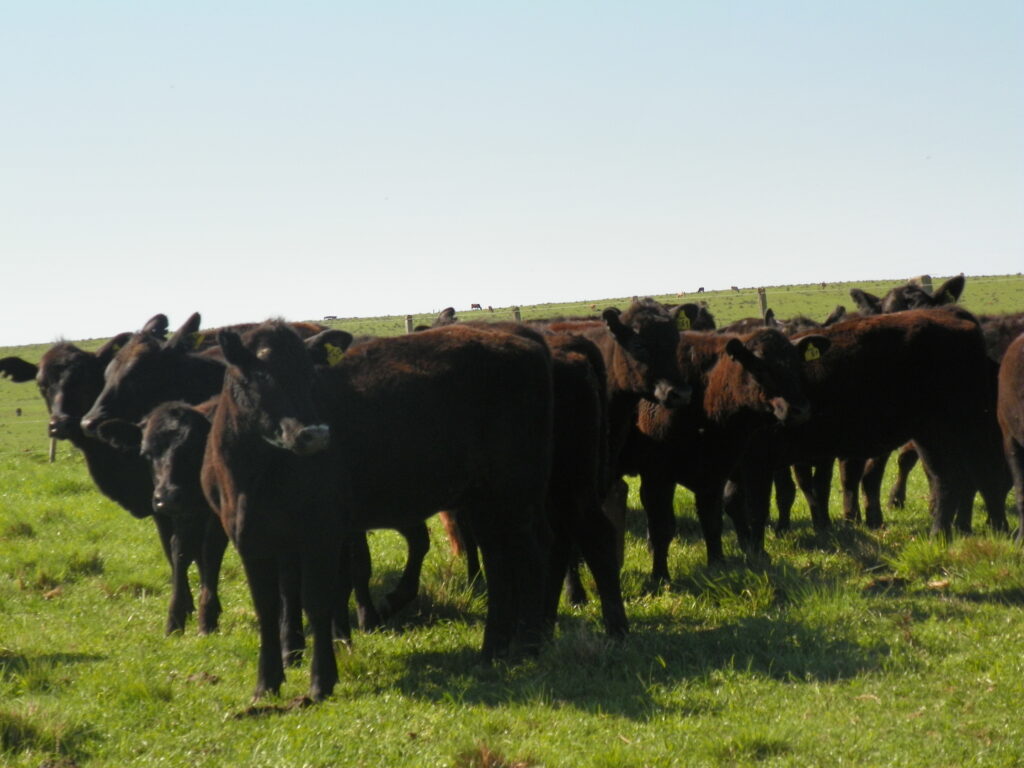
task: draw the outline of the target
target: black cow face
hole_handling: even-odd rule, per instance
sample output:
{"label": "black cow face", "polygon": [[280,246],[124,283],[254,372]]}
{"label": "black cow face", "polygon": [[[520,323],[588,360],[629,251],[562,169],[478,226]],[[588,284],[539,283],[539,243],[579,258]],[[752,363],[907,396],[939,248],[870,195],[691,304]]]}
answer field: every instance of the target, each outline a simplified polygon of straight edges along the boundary
{"label": "black cow face", "polygon": [[89,409],[81,418],[82,429],[88,434],[95,434],[99,424],[114,418],[136,422],[160,403],[181,398],[182,359],[199,346],[203,340],[199,333],[200,316],[196,312],[165,342],[166,317],[158,315],[151,319],[141,331],[132,335],[106,366],[102,388]]}
{"label": "black cow face", "polygon": [[[238,411],[239,421],[249,429],[256,431],[266,442],[278,448],[302,455],[312,454],[328,449],[330,436],[330,428],[319,420],[313,402],[314,364],[306,346],[294,331],[282,323],[272,322],[263,325],[246,335],[245,342],[235,333],[224,331],[218,334],[218,340],[229,367],[225,376],[224,395]],[[222,408],[228,406],[222,399]]]}
{"label": "black cow face", "polygon": [[831,342],[825,337],[816,335],[804,337],[794,342],[777,330],[767,329],[752,335],[745,340],[734,338],[727,343],[725,351],[745,369],[759,386],[766,411],[770,411],[781,424],[801,424],[810,417],[810,404],[803,392],[802,381],[803,367],[816,361],[826,352]]}
{"label": "black cow face", "polygon": [[620,387],[633,391],[645,398],[670,408],[679,407],[688,403],[693,391],[684,380],[679,370],[677,355],[679,339],[679,322],[682,306],[669,310],[653,300],[645,299],[634,303],[626,312],[622,313],[615,309],[607,309],[602,313],[602,317],[623,353],[618,364],[612,363],[609,370],[609,378],[618,378]]}

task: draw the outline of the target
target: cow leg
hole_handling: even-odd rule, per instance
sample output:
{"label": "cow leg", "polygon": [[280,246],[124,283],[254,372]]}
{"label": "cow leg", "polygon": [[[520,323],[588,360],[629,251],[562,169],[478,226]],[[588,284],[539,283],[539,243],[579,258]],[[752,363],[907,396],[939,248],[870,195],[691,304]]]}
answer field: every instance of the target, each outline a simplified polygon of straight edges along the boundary
{"label": "cow leg", "polygon": [[[640,496],[648,521],[648,546],[652,560],[651,581],[655,586],[669,582],[668,557],[669,546],[676,533],[676,523],[674,509],[675,482],[668,478],[651,475],[641,475]],[[718,529],[717,558],[721,560],[721,522],[719,518]],[[705,536],[709,552],[709,561],[714,546]]]}
{"label": "cow leg", "polygon": [[407,541],[407,561],[399,582],[394,589],[385,597],[381,610],[381,619],[385,620],[411,603],[417,596],[423,562],[430,548],[429,532],[425,523],[420,523],[400,529],[400,532]]}
{"label": "cow leg", "polygon": [[621,594],[620,571],[617,553],[617,532],[615,527],[603,513],[596,499],[589,507],[590,512],[584,514],[578,537],[579,547],[588,566],[594,576],[602,608],[602,614],[606,631],[611,637],[623,637],[628,631],[628,623]]}
{"label": "cow leg", "polygon": [[351,550],[352,584],[355,596],[358,625],[362,631],[372,631],[380,625],[381,621],[380,616],[373,604],[369,588],[369,584],[372,572],[372,561],[365,532],[354,534],[351,538]]}
{"label": "cow leg", "polygon": [[565,577],[563,587],[567,600],[571,605],[579,607],[586,605],[589,599],[581,575],[582,559],[578,548],[574,547],[571,552],[567,571]]}
{"label": "cow leg", "polygon": [[722,544],[723,514],[723,503],[724,483],[706,483],[703,487],[694,489],[697,514],[705,541],[708,565],[725,562]]}
{"label": "cow leg", "polygon": [[812,522],[816,530],[821,531],[829,529],[831,525],[829,510],[831,485],[833,471],[834,459],[814,465],[812,487],[812,492],[810,498]]}
{"label": "cow leg", "polygon": [[277,561],[277,580],[279,604],[277,611],[279,646],[281,650],[283,663],[288,666],[294,666],[300,664],[305,648],[305,640],[302,619],[301,587],[302,581],[302,568],[298,557],[292,553],[280,557]]}
{"label": "cow leg", "polygon": [[861,487],[864,496],[865,514],[865,520],[868,527],[872,529],[877,529],[883,526],[883,516],[881,504],[881,486],[889,456],[887,453],[868,460],[865,467],[861,481]]}
{"label": "cow leg", "polygon": [[1018,516],[1018,527],[1016,535],[1017,544],[1024,544],[1024,446],[1011,435],[1007,434],[1004,439],[1004,451],[1012,476],[1016,508]]}
{"label": "cow leg", "polygon": [[792,465],[792,470],[795,481],[805,499],[813,518],[815,506],[814,471],[812,465],[805,463]]}
{"label": "cow leg", "polygon": [[278,694],[285,678],[282,651],[280,627],[281,600],[279,580],[279,563],[273,555],[258,555],[239,548],[259,625],[260,643],[257,678],[254,699],[260,699],[265,693]]}
{"label": "cow leg", "polygon": [[199,562],[200,580],[201,587],[199,601],[198,626],[200,634],[209,634],[217,629],[222,608],[218,592],[219,576],[227,544],[227,537],[218,518],[210,514],[206,520],[203,533],[202,552]]}
{"label": "cow leg", "polygon": [[184,631],[187,615],[194,611],[194,604],[188,582],[188,569],[194,557],[194,546],[187,532],[179,522],[161,515],[154,515],[154,520],[162,519],[158,525],[167,524],[171,525],[170,548],[170,560],[172,575],[172,592],[166,624],[166,634]]}
{"label": "cow leg", "polygon": [[331,633],[333,598],[338,588],[337,577],[339,566],[336,552],[319,541],[316,550],[304,552],[302,568],[302,602],[311,627],[313,637],[309,697],[316,702],[331,695],[338,680],[338,674]]}
{"label": "cow leg", "polygon": [[796,486],[789,467],[774,470],[773,477],[778,518],[775,527],[775,531],[781,533],[789,530],[791,522],[791,512],[796,496]]}
{"label": "cow leg", "polygon": [[845,520],[857,523],[861,522],[861,512],[859,498],[859,484],[863,476],[866,461],[861,458],[841,458],[839,462],[839,468],[843,507]]}
{"label": "cow leg", "polygon": [[543,608],[545,627],[545,636],[550,637],[553,633],[556,622],[563,581],[566,577],[573,551],[571,530],[571,520],[566,519],[567,509],[562,501],[555,499],[550,502],[550,514],[552,526],[552,538],[548,551],[547,578],[544,591]]}
{"label": "cow leg", "polygon": [[908,477],[910,472],[917,463],[919,458],[917,450],[913,443],[909,442],[903,445],[899,450],[897,458],[897,476],[889,495],[889,507],[901,509],[905,507]]}
{"label": "cow leg", "polygon": [[749,532],[744,548],[748,560],[754,564],[766,562],[769,558],[764,548],[765,532],[770,514],[771,493],[774,471],[753,461],[747,461],[741,466],[740,471],[743,498]]}

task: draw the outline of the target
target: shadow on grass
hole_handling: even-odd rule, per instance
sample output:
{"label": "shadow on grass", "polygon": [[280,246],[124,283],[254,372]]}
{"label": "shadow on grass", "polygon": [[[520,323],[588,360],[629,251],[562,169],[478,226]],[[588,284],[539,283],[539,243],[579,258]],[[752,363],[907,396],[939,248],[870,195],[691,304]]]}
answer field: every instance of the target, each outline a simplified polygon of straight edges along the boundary
{"label": "shadow on grass", "polygon": [[592,713],[609,713],[641,721],[668,710],[682,715],[707,713],[716,703],[704,700],[662,701],[663,690],[678,690],[678,684],[719,675],[725,679],[735,674],[806,684],[849,679],[881,667],[890,652],[887,646],[863,647],[785,619],[751,617],[710,629],[653,630],[642,626],[624,641],[614,641],[584,628],[563,625],[559,637],[545,648],[539,658],[485,666],[474,649],[406,654],[397,685],[406,695],[431,701],[488,706],[541,703],[570,706]]}
{"label": "shadow on grass", "polygon": [[33,670],[44,669],[52,669],[58,667],[102,661],[107,657],[93,654],[58,653],[31,655],[22,654],[0,648],[0,680],[6,681],[25,677],[32,674]]}

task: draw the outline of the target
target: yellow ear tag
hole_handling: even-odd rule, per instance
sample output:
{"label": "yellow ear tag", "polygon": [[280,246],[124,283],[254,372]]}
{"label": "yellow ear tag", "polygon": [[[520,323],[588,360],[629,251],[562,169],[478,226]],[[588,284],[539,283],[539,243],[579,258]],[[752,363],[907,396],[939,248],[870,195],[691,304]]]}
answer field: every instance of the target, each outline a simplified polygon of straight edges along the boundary
{"label": "yellow ear tag", "polygon": [[804,352],[804,357],[805,361],[812,361],[820,359],[821,353],[819,349],[813,344],[808,344]]}
{"label": "yellow ear tag", "polygon": [[677,328],[682,331],[689,330],[692,328],[692,324],[688,316],[681,312],[677,317]]}
{"label": "yellow ear tag", "polygon": [[324,346],[326,354],[328,365],[333,367],[339,363],[344,358],[345,354],[344,350],[337,346],[329,343],[325,343]]}
{"label": "yellow ear tag", "polygon": [[192,344],[194,350],[198,350],[205,339],[205,334],[197,332],[192,335]]}

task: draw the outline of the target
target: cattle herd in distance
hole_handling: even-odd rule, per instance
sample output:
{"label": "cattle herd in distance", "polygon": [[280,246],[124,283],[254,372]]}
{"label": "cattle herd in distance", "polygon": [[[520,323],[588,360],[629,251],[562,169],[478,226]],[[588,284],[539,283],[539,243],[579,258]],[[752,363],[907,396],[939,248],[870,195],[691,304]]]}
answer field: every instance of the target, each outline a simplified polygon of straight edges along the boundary
{"label": "cattle herd in distance", "polygon": [[[467,577],[486,588],[488,604],[482,644],[484,660],[535,653],[555,631],[563,586],[570,600],[584,599],[578,568],[585,563],[595,578],[606,634],[620,639],[630,632],[620,584],[626,506],[623,476],[637,476],[647,521],[651,584],[669,582],[668,551],[676,532],[673,499],[677,483],[692,490],[709,563],[723,560],[723,518],[727,514],[747,562],[763,564],[772,490],[776,492],[776,531],[786,531],[798,486],[805,495],[816,530],[831,526],[827,501],[835,462],[840,461],[845,518],[875,528],[883,525],[881,480],[890,452],[899,451],[899,471],[889,504],[903,505],[906,474],[918,459],[927,470],[931,493],[931,534],[945,539],[970,530],[973,500],[980,492],[992,530],[1010,533],[1006,494],[1015,488],[1018,544],[1024,534],[1024,313],[974,315],[957,304],[966,282],[962,274],[935,288],[911,280],[880,297],[853,289],[854,313],[838,307],[828,317],[777,319],[772,312],[719,328],[703,302],[669,307],[647,298],[594,317],[522,322],[461,321],[452,307],[406,336],[371,339],[315,323],[270,321],[203,331],[196,313],[173,332],[165,315],[155,315],[139,331],[120,333],[92,353],[59,341],[36,364],[14,356],[0,360],[0,374],[16,382],[36,382],[49,412],[48,434],[78,448],[98,489],[137,518],[152,518],[172,572],[165,631],[181,632],[194,612],[200,633],[215,632],[220,618],[219,573],[229,539],[241,557],[258,621],[260,640],[255,697],[280,691],[286,669],[306,654],[305,614],[312,639],[309,699],[329,697],[338,680],[334,641],[350,642],[349,596],[354,595],[359,628],[372,629],[415,600],[429,540],[425,520],[440,512],[453,547],[467,557]],[[376,604],[369,594],[370,554],[365,533],[378,528],[396,529],[408,542],[408,558],[399,584]],[[200,574],[197,606],[187,578],[192,562]]]}

